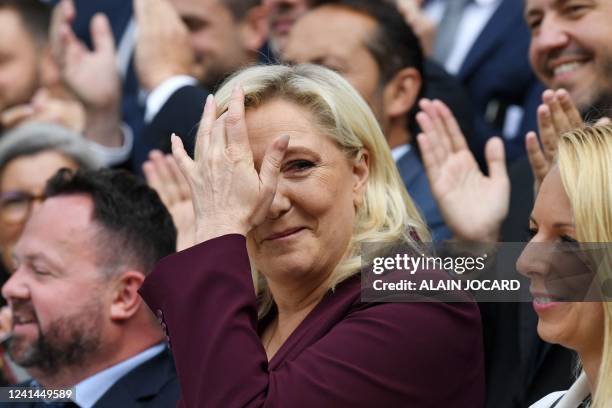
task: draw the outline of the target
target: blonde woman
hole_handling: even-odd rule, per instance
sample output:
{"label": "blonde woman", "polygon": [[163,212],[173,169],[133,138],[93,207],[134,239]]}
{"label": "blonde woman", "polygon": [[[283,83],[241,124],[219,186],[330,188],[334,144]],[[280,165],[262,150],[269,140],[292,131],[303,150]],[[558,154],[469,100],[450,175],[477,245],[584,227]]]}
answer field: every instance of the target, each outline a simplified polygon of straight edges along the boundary
{"label": "blonde woman", "polygon": [[[580,376],[568,391],[553,393],[531,406],[538,408],[574,408],[579,407],[606,408],[612,406],[612,302],[562,302],[546,292],[547,277],[551,272],[541,245],[560,242],[575,243],[612,243],[612,126],[597,126],[573,131],[563,135],[560,140],[558,166],[552,169],[543,181],[531,216],[530,227],[533,237],[517,263],[517,269],[531,279],[531,288],[535,295],[534,308],[538,315],[538,333],[543,340],[573,349],[579,354],[582,370]],[[603,257],[598,259],[597,282],[604,282],[612,277],[611,251],[603,251]]]}
{"label": "blonde woman", "polygon": [[[428,240],[428,233],[400,178],[383,135],[371,110],[345,79],[325,68],[306,65],[293,67],[275,66],[250,68],[232,77],[206,105],[198,137],[195,162],[186,156],[178,138],[173,138],[173,152],[193,191],[198,245],[162,261],[143,286],[142,295],[166,326],[181,382],[182,407],[399,407],[484,406],[484,371],[480,321],[477,306],[471,303],[362,303],[360,295],[360,243],[371,241],[414,245],[416,239]],[[256,273],[257,295],[253,289],[252,269]]]}

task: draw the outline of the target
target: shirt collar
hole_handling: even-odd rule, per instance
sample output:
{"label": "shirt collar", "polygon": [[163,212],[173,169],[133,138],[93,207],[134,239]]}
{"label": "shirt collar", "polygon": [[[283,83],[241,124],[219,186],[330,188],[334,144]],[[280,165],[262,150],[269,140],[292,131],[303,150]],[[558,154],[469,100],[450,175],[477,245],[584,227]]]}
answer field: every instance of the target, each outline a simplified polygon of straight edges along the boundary
{"label": "shirt collar", "polygon": [[166,347],[165,343],[161,343],[149,348],[142,352],[100,372],[82,381],[75,386],[75,394],[74,401],[80,408],[91,408],[116,382],[132,370],[146,361],[161,353]]}
{"label": "shirt collar", "polygon": [[399,161],[403,156],[409,152],[411,148],[410,144],[405,144],[394,147],[392,150],[391,148],[391,153],[393,158],[395,162]]}

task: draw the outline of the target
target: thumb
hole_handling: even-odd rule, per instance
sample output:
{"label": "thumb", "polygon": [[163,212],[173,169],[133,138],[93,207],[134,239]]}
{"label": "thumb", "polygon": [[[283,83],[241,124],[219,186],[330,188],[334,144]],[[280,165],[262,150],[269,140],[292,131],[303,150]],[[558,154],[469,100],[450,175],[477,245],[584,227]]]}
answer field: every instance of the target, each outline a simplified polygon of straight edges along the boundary
{"label": "thumb", "polygon": [[[276,188],[281,167],[281,164],[287,150],[289,141],[289,135],[283,135],[275,140],[267,149],[263,159],[259,175],[264,192],[266,196],[266,205],[269,198],[270,204],[273,199]],[[267,208],[267,205],[263,206]]]}
{"label": "thumb", "polygon": [[93,45],[95,52],[106,52],[115,54],[115,47],[114,38],[109,21],[106,15],[102,13],[97,13],[92,19],[90,28]]}
{"label": "thumb", "polygon": [[508,179],[505,157],[505,151],[502,139],[498,137],[492,137],[487,143],[485,147],[485,156],[487,163],[489,174],[490,177],[494,179]]}

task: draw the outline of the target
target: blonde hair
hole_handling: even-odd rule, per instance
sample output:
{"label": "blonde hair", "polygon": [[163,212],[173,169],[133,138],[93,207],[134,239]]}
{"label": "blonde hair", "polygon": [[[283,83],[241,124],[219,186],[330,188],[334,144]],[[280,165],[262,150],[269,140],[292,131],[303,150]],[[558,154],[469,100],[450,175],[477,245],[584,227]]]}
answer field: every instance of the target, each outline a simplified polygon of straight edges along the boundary
{"label": "blonde hair", "polygon": [[[559,146],[559,167],[563,184],[572,206],[575,220],[577,238],[580,243],[608,243],[612,241],[612,124],[578,129],[565,134],[561,138]],[[593,408],[609,407],[612,400],[612,302],[602,302],[604,313],[604,342],[596,392],[593,396]],[[598,259],[598,279],[602,283],[612,278],[612,254],[605,249],[602,259]]]}
{"label": "blonde hair", "polygon": [[[246,109],[254,109],[274,99],[282,99],[296,104],[312,114],[323,134],[328,135],[347,156],[348,160],[354,160],[363,148],[370,153],[369,174],[362,204],[358,209],[353,233],[345,256],[332,273],[328,282],[331,290],[339,283],[360,271],[361,265],[360,248],[362,243],[373,242],[391,245],[403,242],[415,248],[415,241],[411,234],[413,230],[422,241],[430,241],[430,235],[417,209],[405,188],[390,152],[387,142],[374,115],[366,103],[344,78],[331,70],[318,66],[306,64],[291,67],[278,65],[252,67],[236,73],[225,82],[215,95],[219,116],[227,110],[234,85],[239,82],[244,91]],[[254,280],[257,292],[261,299],[260,316],[266,313],[273,302],[265,281],[253,267]]]}

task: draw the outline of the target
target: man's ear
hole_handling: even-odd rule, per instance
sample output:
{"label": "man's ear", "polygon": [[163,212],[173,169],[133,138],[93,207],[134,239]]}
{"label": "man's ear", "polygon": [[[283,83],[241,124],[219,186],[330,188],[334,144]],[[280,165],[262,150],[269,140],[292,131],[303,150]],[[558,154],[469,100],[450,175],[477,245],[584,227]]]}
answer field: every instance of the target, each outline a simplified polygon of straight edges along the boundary
{"label": "man's ear", "polygon": [[113,299],[111,305],[110,316],[113,321],[124,321],[130,319],[140,308],[142,301],[138,291],[144,281],[145,277],[142,272],[134,271],[126,271],[116,280],[114,290],[112,294]]}
{"label": "man's ear", "polygon": [[369,176],[370,155],[368,149],[362,148],[355,160],[353,164],[353,179],[354,177],[353,189],[354,205],[357,206],[363,202],[363,198]]}
{"label": "man's ear", "polygon": [[385,86],[384,93],[384,101],[385,117],[392,119],[407,115],[410,111],[416,102],[422,85],[422,78],[418,71],[413,67],[401,69],[390,82]]}
{"label": "man's ear", "polygon": [[265,6],[253,6],[242,19],[239,25],[239,34],[246,49],[252,52],[258,52],[263,46],[268,37],[268,31],[267,12]]}

